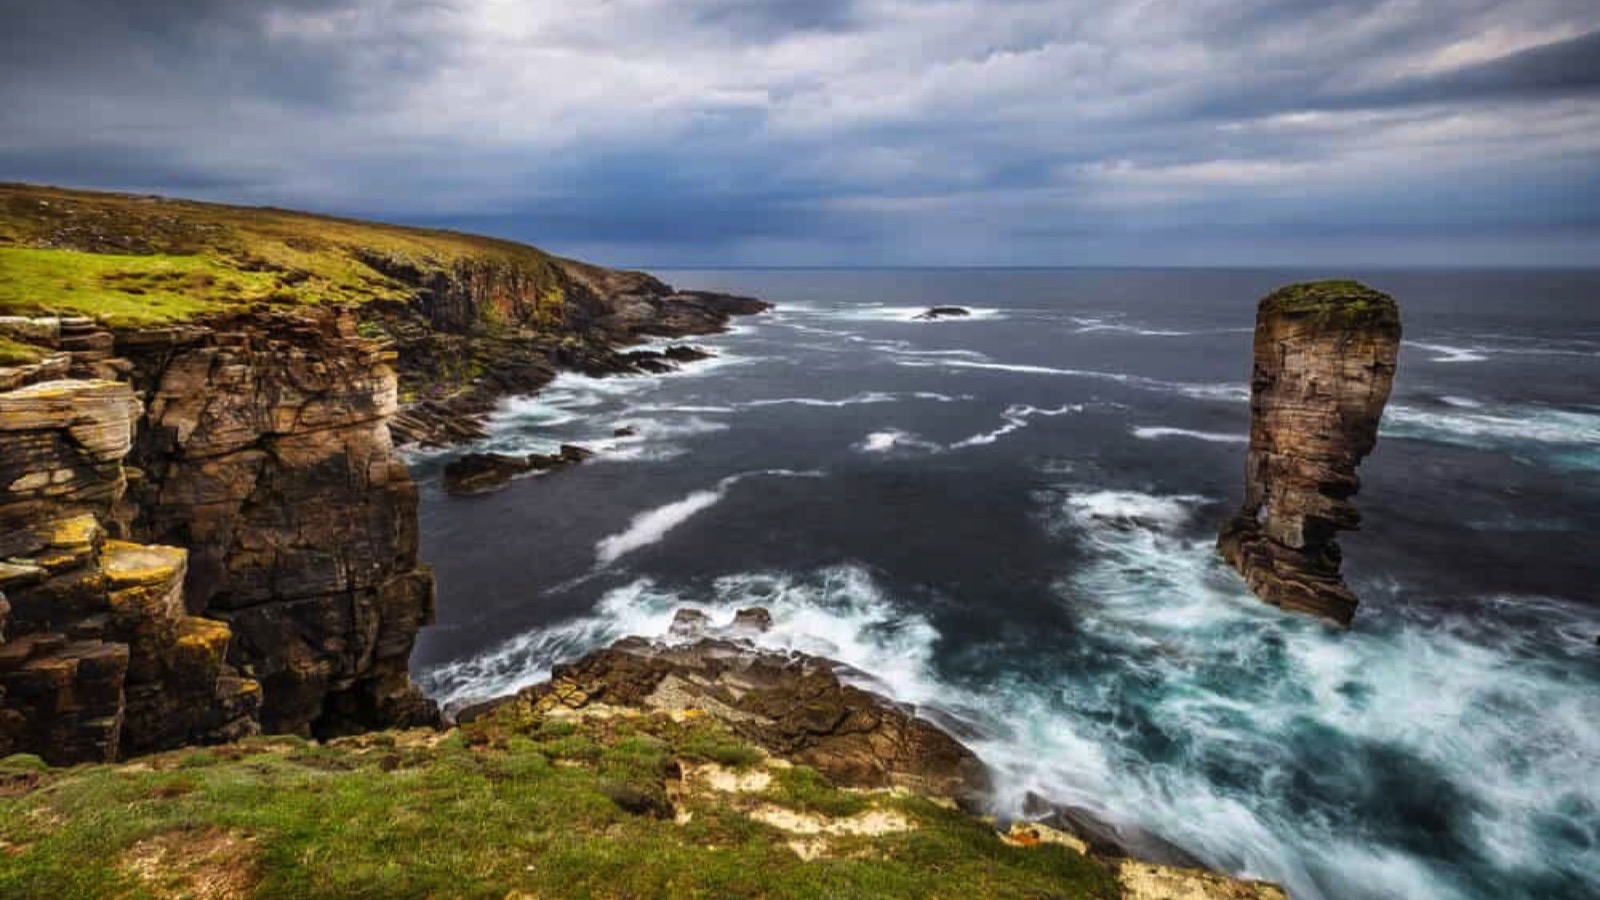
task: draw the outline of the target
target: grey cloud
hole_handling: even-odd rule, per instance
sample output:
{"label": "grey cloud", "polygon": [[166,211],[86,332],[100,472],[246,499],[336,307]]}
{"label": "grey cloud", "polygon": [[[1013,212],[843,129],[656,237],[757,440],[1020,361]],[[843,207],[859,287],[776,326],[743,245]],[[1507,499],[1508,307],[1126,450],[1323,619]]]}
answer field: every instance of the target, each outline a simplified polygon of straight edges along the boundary
{"label": "grey cloud", "polygon": [[1484,62],[1428,76],[1405,79],[1381,89],[1358,93],[1341,98],[1332,105],[1348,108],[1495,99],[1521,99],[1545,96],[1592,96],[1600,93],[1600,29],[1580,36],[1531,48]]}
{"label": "grey cloud", "polygon": [[[1590,229],[1600,198],[1600,41],[1591,0],[1238,0],[1134,7],[1104,0],[792,0],[483,5],[477,0],[59,0],[0,3],[0,178],[165,191],[485,229],[562,248],[593,246],[671,262],[984,261],[956,256],[980,245],[999,262],[1053,262],[1067,247],[1148,236],[1152,263],[1187,235],[1265,227],[1310,241],[1342,228],[1447,236],[1474,229]],[[1410,75],[1443,50],[1497,34],[1513,45],[1578,29],[1580,36],[1425,75]]]}
{"label": "grey cloud", "polygon": [[700,23],[729,29],[744,38],[756,40],[771,40],[797,32],[812,31],[840,31],[848,29],[857,22],[857,3],[853,0],[713,0],[700,3],[693,13],[694,20]]}

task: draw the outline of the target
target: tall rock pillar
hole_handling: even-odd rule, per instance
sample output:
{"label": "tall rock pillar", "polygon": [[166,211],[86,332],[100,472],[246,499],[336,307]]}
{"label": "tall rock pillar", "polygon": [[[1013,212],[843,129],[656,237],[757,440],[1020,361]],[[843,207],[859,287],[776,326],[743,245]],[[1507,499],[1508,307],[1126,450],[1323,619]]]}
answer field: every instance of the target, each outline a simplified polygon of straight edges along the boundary
{"label": "tall rock pillar", "polygon": [[1246,469],[1246,498],[1242,509],[1222,527],[1218,550],[1263,601],[1286,610],[1308,613],[1348,626],[1359,602],[1341,578],[1337,531],[1357,528],[1360,516],[1351,502],[1359,487],[1357,465],[1375,446],[1380,418],[1391,391],[1402,329],[1394,299],[1354,281],[1329,281],[1281,287],[1260,302],[1255,330],[1251,404],[1251,437]]}

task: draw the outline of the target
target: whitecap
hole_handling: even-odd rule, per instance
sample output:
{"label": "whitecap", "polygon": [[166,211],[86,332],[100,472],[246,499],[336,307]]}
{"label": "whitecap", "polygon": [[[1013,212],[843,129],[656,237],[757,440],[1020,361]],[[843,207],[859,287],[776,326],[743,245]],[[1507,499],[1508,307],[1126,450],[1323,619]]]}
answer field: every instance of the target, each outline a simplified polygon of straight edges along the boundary
{"label": "whitecap", "polygon": [[1005,311],[996,308],[966,307],[969,315],[941,317],[934,319],[919,319],[929,310],[927,306],[869,306],[839,309],[823,315],[847,321],[886,322],[925,324],[963,323],[998,320],[1006,317]]}
{"label": "whitecap", "polygon": [[1481,347],[1466,348],[1453,346],[1415,341],[1403,341],[1405,345],[1428,351],[1437,355],[1430,357],[1430,361],[1448,363],[1487,361],[1486,350]]}
{"label": "whitecap", "polygon": [[837,408],[855,405],[872,404],[893,402],[898,399],[896,395],[889,393],[872,391],[859,393],[845,398],[831,400],[806,397],[790,397],[747,401],[739,404],[744,407],[753,408],[781,405],[793,405],[817,407],[832,407]]}
{"label": "whitecap", "polygon": [[895,450],[910,449],[928,452],[937,452],[943,449],[940,445],[923,439],[913,433],[897,429],[888,429],[870,433],[853,448],[864,453],[888,453]]}
{"label": "whitecap", "polygon": [[624,530],[600,540],[595,547],[598,566],[608,566],[622,556],[639,549],[662,541],[670,531],[722,500],[733,486],[746,479],[760,476],[783,477],[821,477],[819,472],[799,472],[781,469],[772,469],[738,474],[721,479],[713,488],[696,491],[680,499],[635,515]]}
{"label": "whitecap", "polygon": [[1249,436],[1242,434],[1218,433],[1171,427],[1153,427],[1136,427],[1131,430],[1134,436],[1141,439],[1157,439],[1174,437],[1186,438],[1218,443],[1249,443]]}
{"label": "whitecap", "polygon": [[993,444],[1002,437],[1026,427],[1031,417],[1038,416],[1051,417],[1080,412],[1085,408],[1082,404],[1070,404],[1052,408],[1040,408],[1024,404],[1015,404],[1007,407],[1001,414],[1004,424],[1000,427],[991,431],[977,434],[951,444],[949,449],[958,449]]}
{"label": "whitecap", "polygon": [[929,360],[902,359],[895,361],[897,365],[914,368],[930,368],[934,367],[985,370],[1038,375],[1074,377],[1110,381],[1142,389],[1179,394],[1195,399],[1211,401],[1248,402],[1250,395],[1249,385],[1175,382],[1132,374],[1056,367],[1038,365],[957,359]]}
{"label": "whitecap", "polygon": [[1422,409],[1402,404],[1390,404],[1383,414],[1381,433],[1387,436],[1417,439],[1475,447],[1491,447],[1529,443],[1558,444],[1591,444],[1600,442],[1600,415],[1545,407],[1517,406],[1477,411],[1447,411]]}

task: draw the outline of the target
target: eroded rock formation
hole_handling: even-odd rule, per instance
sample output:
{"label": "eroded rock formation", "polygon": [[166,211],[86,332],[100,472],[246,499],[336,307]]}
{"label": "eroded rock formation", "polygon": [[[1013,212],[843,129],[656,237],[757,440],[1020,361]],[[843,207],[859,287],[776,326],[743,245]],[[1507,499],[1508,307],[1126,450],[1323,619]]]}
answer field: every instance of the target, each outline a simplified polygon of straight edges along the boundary
{"label": "eroded rock formation", "polygon": [[408,660],[416,633],[433,615],[433,575],[417,561],[417,490],[391,443],[387,422],[398,406],[392,353],[357,335],[354,313],[343,309],[324,315],[259,315],[207,325],[146,329],[120,336],[117,349],[133,363],[134,383],[147,400],[130,461],[141,473],[130,490],[132,535],[189,548],[188,611],[227,621],[235,632],[234,658],[265,688],[260,722],[268,731],[328,734],[434,720],[433,706],[408,682]]}
{"label": "eroded rock formation", "polygon": [[[114,540],[109,535],[128,484],[122,460],[130,450],[140,405],[126,383],[52,378],[0,394],[0,566],[0,756],[24,749],[56,763],[114,759],[121,753],[194,742],[226,740],[255,732],[260,686],[225,661],[232,633],[226,623],[189,615],[182,599],[189,555],[182,548]],[[38,367],[31,375],[53,374],[50,367]]]}
{"label": "eroded rock formation", "polygon": [[[0,640],[0,753],[27,750],[59,763],[106,759],[168,747],[233,739],[260,730],[329,734],[369,727],[434,722],[438,713],[407,680],[407,662],[417,630],[432,617],[432,576],[416,559],[416,489],[392,449],[386,424],[395,407],[395,376],[381,347],[356,336],[349,312],[262,313],[232,321],[115,334],[80,321],[0,322],[54,352],[40,364],[5,369],[9,391],[0,394],[0,592],[6,607]],[[65,332],[88,331],[90,339],[63,341]]]}
{"label": "eroded rock formation", "polygon": [[1223,557],[1239,571],[1258,598],[1286,610],[1312,614],[1347,626],[1359,602],[1341,578],[1337,531],[1356,528],[1360,517],[1351,501],[1358,489],[1357,465],[1375,446],[1380,419],[1391,389],[1401,335],[1399,312],[1393,299],[1356,282],[1336,281],[1286,286],[1260,301],[1255,332],[1251,401],[1252,420],[1244,506],[1224,525],[1217,544]]}

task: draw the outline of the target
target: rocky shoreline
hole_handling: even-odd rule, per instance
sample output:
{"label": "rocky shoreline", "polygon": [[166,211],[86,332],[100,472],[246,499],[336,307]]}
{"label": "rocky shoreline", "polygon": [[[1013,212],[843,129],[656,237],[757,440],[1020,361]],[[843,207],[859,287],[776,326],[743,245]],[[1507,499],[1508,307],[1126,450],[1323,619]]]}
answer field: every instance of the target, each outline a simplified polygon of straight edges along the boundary
{"label": "rocky shoreline", "polygon": [[[550,679],[508,696],[470,705],[452,713],[455,724],[469,731],[502,723],[615,718],[640,715],[707,716],[777,760],[816,770],[834,787],[863,792],[906,792],[983,817],[988,811],[992,777],[977,756],[948,731],[921,715],[915,706],[898,703],[853,684],[864,675],[836,661],[803,653],[763,650],[755,642],[773,621],[768,609],[741,609],[728,624],[718,625],[697,609],[679,608],[667,636],[633,636],[553,668]],[[1021,818],[1004,821],[986,818],[1006,842],[1026,848],[1047,844],[1067,847],[1114,874],[1128,900],[1278,900],[1288,895],[1274,885],[1231,878],[1208,870],[1191,855],[1151,834],[1107,823],[1090,813],[1032,795]],[[672,816],[671,802],[657,814]]]}

